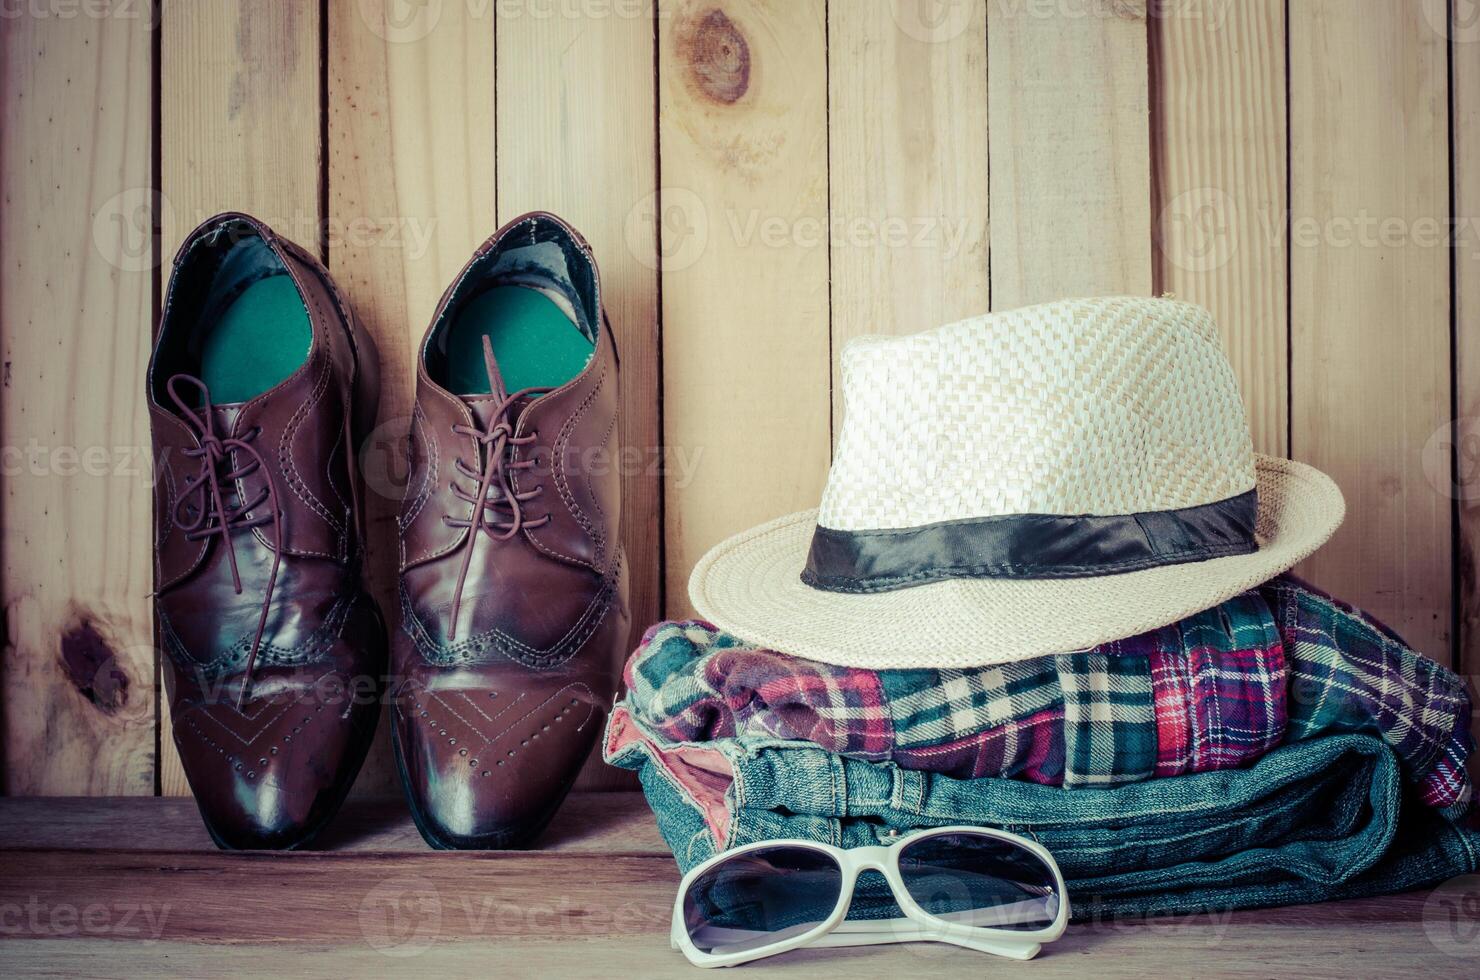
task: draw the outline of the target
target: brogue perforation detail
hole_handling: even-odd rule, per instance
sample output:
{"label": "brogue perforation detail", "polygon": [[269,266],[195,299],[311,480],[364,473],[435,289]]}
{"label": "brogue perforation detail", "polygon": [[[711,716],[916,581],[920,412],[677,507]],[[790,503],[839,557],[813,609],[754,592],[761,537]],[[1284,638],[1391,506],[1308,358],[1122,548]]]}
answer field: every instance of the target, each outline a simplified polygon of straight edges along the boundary
{"label": "brogue perforation detail", "polygon": [[[590,687],[580,681],[566,685],[492,735],[453,708],[446,693],[433,691],[407,692],[396,702],[397,712],[419,726],[427,739],[446,742],[450,748],[458,748],[459,738],[480,743],[458,749],[458,760],[467,759],[468,768],[478,770],[481,778],[492,774],[486,767],[492,757],[494,767],[503,766],[523,752],[536,749],[541,736],[552,731],[555,726],[570,724],[582,704],[588,709],[575,729],[581,731],[598,710]],[[529,726],[516,743],[504,739],[524,724]],[[447,692],[456,695],[490,720],[463,691]],[[498,717],[526,700],[522,693],[494,717]],[[461,725],[464,730],[461,736],[448,728]],[[405,705],[407,699],[411,705],[409,716]],[[585,699],[571,694],[585,692]]]}
{"label": "brogue perforation detail", "polygon": [[495,653],[522,665],[537,669],[558,666],[574,656],[599,627],[611,610],[624,559],[619,559],[614,574],[604,579],[601,588],[566,635],[544,651],[534,648],[495,628],[451,644],[438,644],[433,641],[412,605],[403,581],[399,588],[402,610],[402,629],[412,640],[425,662],[434,666],[448,667],[476,663],[488,653]]}
{"label": "brogue perforation detail", "polygon": [[[314,704],[311,709],[302,707],[311,695],[304,693],[264,720],[247,736],[225,724],[216,712],[205,712],[196,708],[186,712],[181,719],[192,735],[208,748],[216,752],[228,766],[250,781],[269,777],[280,761],[279,742],[291,743],[293,736],[312,737],[311,729],[323,718],[323,703]],[[267,731],[288,713],[302,710],[302,717],[282,739],[273,738],[270,744],[256,745]],[[226,734],[219,738],[214,737],[202,727],[197,717],[215,722],[215,728]],[[255,721],[266,713],[265,709],[255,717],[239,712],[239,717]],[[232,711],[231,705],[217,705],[218,711]],[[180,727],[176,725],[176,739],[181,738]]]}
{"label": "brogue perforation detail", "polygon": [[[313,681],[292,700],[271,698],[247,702],[247,705],[260,705],[255,714],[244,708],[238,709],[232,702],[224,701],[195,704],[182,713],[180,721],[203,735],[204,731],[196,720],[197,715],[213,722],[215,727],[244,746],[252,745],[281,718],[310,699],[331,672],[327,672]],[[311,712],[305,709],[305,720],[286,737],[290,740],[291,734],[300,734],[303,728],[311,723],[313,716],[322,714],[323,703],[318,703]],[[246,735],[225,723],[230,718],[236,718],[252,724]],[[217,710],[205,711],[207,707]]]}
{"label": "brogue perforation detail", "polygon": [[[606,369],[604,365],[595,383],[577,408],[564,423],[555,441],[555,464],[552,476],[558,494],[569,512],[591,539],[594,546],[594,560],[589,565],[599,571],[604,562],[606,541],[604,530],[596,525],[577,503],[571,489],[564,462],[571,435],[602,389],[606,378]],[[527,532],[527,537],[534,542],[534,535]],[[581,560],[582,565],[589,564]]]}
{"label": "brogue perforation detail", "polygon": [[412,458],[415,458],[415,445],[420,429],[420,440],[426,448],[426,462],[421,486],[412,500],[402,513],[397,516],[398,530],[404,533],[414,522],[430,498],[436,477],[438,461],[438,445],[426,422],[424,414],[419,406],[413,411],[410,429],[407,435],[410,441],[408,445]]}
{"label": "brogue perforation detail", "polygon": [[[311,632],[302,643],[292,646],[283,646],[264,639],[258,650],[258,663],[279,666],[303,666],[311,664],[327,656],[340,637],[357,598],[353,593],[338,597],[326,614],[322,623]],[[193,655],[180,639],[164,612],[159,610],[156,617],[160,634],[167,652],[179,667],[201,669],[209,675],[217,674],[244,663],[250,646],[250,636],[245,633],[229,647],[219,650],[210,659],[202,660]]]}
{"label": "brogue perforation detail", "polygon": [[316,346],[315,359],[321,369],[308,398],[297,408],[284,427],[279,444],[279,470],[284,474],[289,489],[326,523],[335,534],[340,544],[338,555],[309,552],[305,553],[342,560],[345,556],[346,530],[344,524],[335,519],[329,508],[314,495],[299,472],[293,453],[293,443],[299,430],[328,388],[332,373],[325,354]]}

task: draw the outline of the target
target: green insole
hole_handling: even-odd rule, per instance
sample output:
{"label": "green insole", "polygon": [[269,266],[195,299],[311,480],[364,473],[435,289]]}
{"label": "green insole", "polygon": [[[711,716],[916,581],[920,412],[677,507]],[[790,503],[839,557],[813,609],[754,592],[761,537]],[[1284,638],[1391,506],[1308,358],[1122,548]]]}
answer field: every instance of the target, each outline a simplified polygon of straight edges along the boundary
{"label": "green insole", "polygon": [[448,332],[448,390],[461,395],[489,394],[492,388],[483,357],[482,338],[488,336],[507,393],[531,387],[559,387],[574,378],[587,364],[595,348],[561,307],[540,291],[522,286],[499,286],[482,293],[465,305]]}
{"label": "green insole", "polygon": [[281,383],[304,363],[312,337],[308,314],[290,275],[282,274],[260,279],[248,286],[221,314],[204,335],[200,374],[216,404],[243,403]]}

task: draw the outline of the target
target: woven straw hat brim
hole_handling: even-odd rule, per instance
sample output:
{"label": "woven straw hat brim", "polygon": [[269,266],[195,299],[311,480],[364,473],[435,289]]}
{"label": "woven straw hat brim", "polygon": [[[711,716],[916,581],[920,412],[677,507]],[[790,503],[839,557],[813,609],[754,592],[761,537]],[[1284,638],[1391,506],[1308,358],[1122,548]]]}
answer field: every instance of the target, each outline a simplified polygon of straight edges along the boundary
{"label": "woven straw hat brim", "polygon": [[1158,628],[1216,605],[1287,570],[1324,544],[1341,523],[1346,508],[1340,490],[1330,478],[1312,466],[1256,455],[1259,504],[1256,553],[1099,577],[1049,580],[961,579],[866,595],[831,593],[813,589],[801,581],[816,521],[816,510],[786,516],[737,535],[712,548],[695,567],[689,582],[690,598],[700,616],[753,645],[829,664],[873,669],[978,667],[1082,649]]}

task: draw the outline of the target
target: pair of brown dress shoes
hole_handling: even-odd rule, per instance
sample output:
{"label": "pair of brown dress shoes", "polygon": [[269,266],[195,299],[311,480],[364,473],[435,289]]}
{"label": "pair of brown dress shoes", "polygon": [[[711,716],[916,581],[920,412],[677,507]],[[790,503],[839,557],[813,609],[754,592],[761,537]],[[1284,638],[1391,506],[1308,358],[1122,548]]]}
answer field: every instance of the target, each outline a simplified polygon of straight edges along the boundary
{"label": "pair of brown dress shoes", "polygon": [[379,377],[375,347],[321,263],[247,214],[226,213],[207,220],[187,237],[174,263],[146,386],[156,465],[156,643],[164,651],[173,737],[206,825],[225,848],[294,848],[308,843],[335,814],[365,758],[383,701],[388,699],[398,768],[417,826],[430,845],[441,848],[520,847],[533,842],[565,796],[601,727],[616,684],[612,667],[629,631],[617,470],[617,356],[590,247],[567,223],[545,212],[517,217],[482,245],[445,293],[417,352],[416,401],[410,424],[409,477],[399,515],[399,626],[388,643],[384,618],[363,584],[366,495],[357,455],[375,422]]}

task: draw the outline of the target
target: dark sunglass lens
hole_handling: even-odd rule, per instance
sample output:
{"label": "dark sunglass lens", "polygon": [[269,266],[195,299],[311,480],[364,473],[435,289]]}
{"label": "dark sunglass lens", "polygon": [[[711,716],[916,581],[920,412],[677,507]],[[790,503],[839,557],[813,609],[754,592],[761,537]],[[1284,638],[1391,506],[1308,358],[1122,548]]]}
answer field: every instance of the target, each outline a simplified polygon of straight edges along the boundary
{"label": "dark sunglass lens", "polygon": [[739,952],[769,945],[806,932],[826,920],[838,904],[842,883],[841,869],[829,854],[815,849],[790,846],[778,846],[749,851],[718,864],[694,880],[684,898],[683,912],[689,937],[698,949],[709,954]]}
{"label": "dark sunglass lens", "polygon": [[903,844],[899,857],[900,876],[911,897],[927,912],[948,921],[978,927],[1030,931],[1047,928],[1056,920],[1060,904],[1056,880],[1050,866],[1028,849],[1014,842],[982,834],[955,833],[933,836]]}

